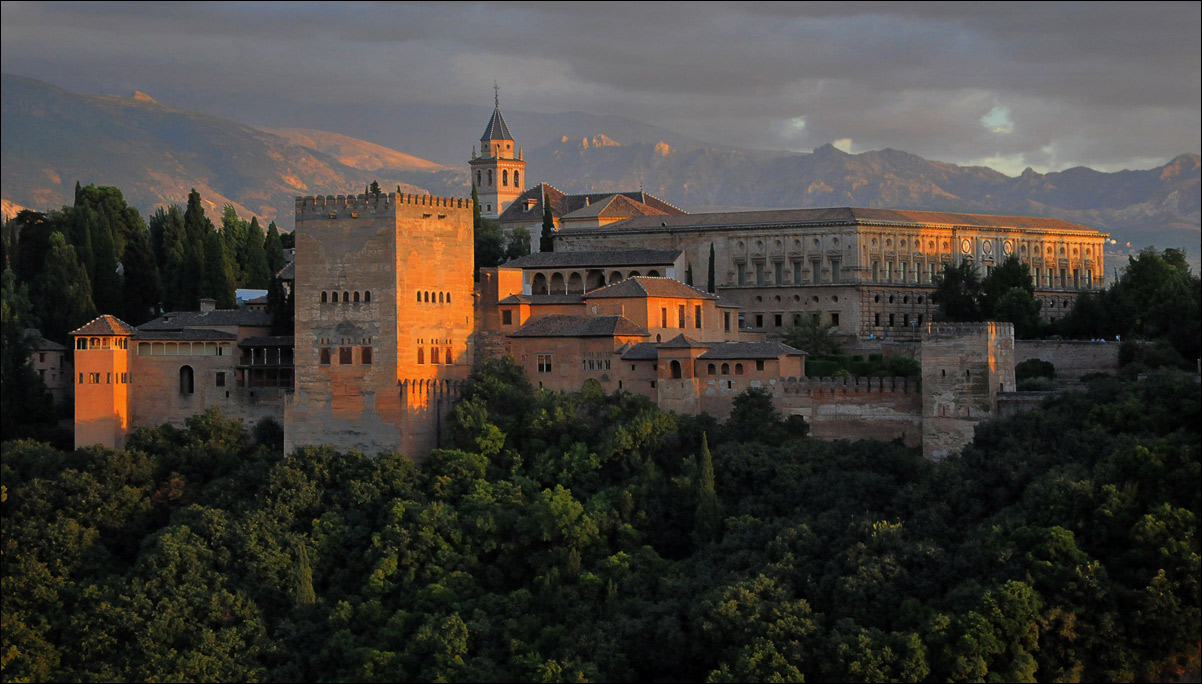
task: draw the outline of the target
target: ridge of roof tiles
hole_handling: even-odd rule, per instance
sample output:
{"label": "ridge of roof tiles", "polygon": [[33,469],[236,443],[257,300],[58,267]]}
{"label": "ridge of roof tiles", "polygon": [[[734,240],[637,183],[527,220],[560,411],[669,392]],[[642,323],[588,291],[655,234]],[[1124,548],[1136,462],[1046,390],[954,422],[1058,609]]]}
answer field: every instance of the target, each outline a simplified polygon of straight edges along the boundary
{"label": "ridge of roof tiles", "polygon": [[701,299],[714,300],[718,299],[715,295],[703,291],[672,278],[647,276],[634,276],[592,291],[584,295],[585,299],[594,298],[628,298],[655,297]]}
{"label": "ridge of roof tiles", "polygon": [[512,141],[513,139],[498,107],[494,107],[494,111],[481,138],[482,141],[493,140],[507,140]]}
{"label": "ridge of roof tiles", "polygon": [[661,250],[651,249],[638,250],[599,250],[556,252],[542,252],[534,253],[512,260],[501,265],[505,268],[535,268],[608,266],[637,266],[672,265],[682,252],[678,249]]}
{"label": "ridge of roof tiles", "polygon": [[665,342],[655,345],[659,348],[664,349],[683,349],[710,348],[709,344],[703,343],[688,337],[681,333]]}
{"label": "ridge of roof tiles", "polygon": [[707,351],[700,355],[699,359],[759,359],[778,358],[785,355],[804,355],[805,352],[779,342],[761,342],[727,341],[710,343]]}
{"label": "ridge of roof tiles", "polygon": [[129,336],[136,334],[137,329],[112,315],[104,314],[87,323],[71,333],[72,336],[82,336],[99,335],[110,336],[114,335]]}
{"label": "ridge of roof tiles", "polygon": [[219,309],[211,311],[184,311],[168,312],[153,320],[141,325],[137,329],[145,331],[181,329],[191,327],[238,326],[271,326],[271,313],[264,310],[234,309]]}

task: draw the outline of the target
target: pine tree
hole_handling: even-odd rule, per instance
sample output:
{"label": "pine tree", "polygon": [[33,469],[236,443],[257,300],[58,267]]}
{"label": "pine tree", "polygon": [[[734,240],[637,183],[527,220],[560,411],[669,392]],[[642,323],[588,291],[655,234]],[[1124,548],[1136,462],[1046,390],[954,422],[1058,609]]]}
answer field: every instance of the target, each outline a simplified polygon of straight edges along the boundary
{"label": "pine tree", "polygon": [[715,293],[715,251],[714,244],[711,242],[710,246],[708,263],[707,284],[707,291],[711,293]]}
{"label": "pine tree", "polygon": [[695,535],[697,542],[702,544],[716,541],[720,539],[722,530],[722,522],[720,508],[720,503],[716,494],[712,458],[708,445],[707,435],[703,433],[702,445],[699,465],[700,469],[697,494],[698,498],[696,517]]}
{"label": "pine tree", "polygon": [[540,252],[552,252],[554,248],[554,243],[553,239],[554,231],[554,223],[552,211],[549,202],[544,198],[544,212],[542,226],[542,231],[540,237],[540,244],[539,248]]}
{"label": "pine tree", "polygon": [[61,342],[66,341],[68,333],[95,317],[96,311],[93,302],[90,282],[73,246],[69,245],[61,232],[55,232],[50,239],[50,248],[41,274],[39,278],[41,295],[37,312],[43,335],[48,339]]}
{"label": "pine tree", "polygon": [[377,197],[382,194],[382,191],[380,185],[377,180],[373,180],[370,185],[368,189],[368,195],[375,196]]}

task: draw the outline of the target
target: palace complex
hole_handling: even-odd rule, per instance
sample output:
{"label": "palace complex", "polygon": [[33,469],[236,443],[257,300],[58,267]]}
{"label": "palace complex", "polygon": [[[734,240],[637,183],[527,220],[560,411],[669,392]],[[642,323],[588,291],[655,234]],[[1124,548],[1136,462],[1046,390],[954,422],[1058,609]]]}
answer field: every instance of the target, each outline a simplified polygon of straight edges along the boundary
{"label": "palace complex", "polygon": [[[643,394],[666,410],[728,416],[734,396],[756,386],[768,390],[783,413],[805,416],[818,438],[902,438],[936,459],[963,446],[977,421],[996,415],[1014,389],[1015,360],[1071,350],[1016,344],[1010,324],[942,324],[933,322],[932,280],[944,266],[970,260],[986,272],[1014,254],[1030,265],[1046,317],[1066,314],[1078,292],[1102,287],[1104,233],[1058,219],[852,208],[689,214],[641,191],[569,195],[544,182],[522,190],[525,162],[497,106],[470,162],[471,176],[484,215],[497,218],[505,228],[527,227],[536,240],[548,209],[556,229],[554,252],[536,253],[477,273],[473,260],[473,207],[470,199],[393,194],[296,198],[296,261],[287,269],[295,299],[295,335],[272,337],[267,312],[239,309],[168,313],[136,329],[105,315],[75,331],[76,443],[120,447],[133,427],[177,423],[211,405],[249,421],[271,416],[284,425],[286,450],[319,443],[371,453],[394,450],[420,459],[439,444],[444,418],[473,366],[486,358],[512,355],[537,388],[572,392],[591,379],[605,390]],[[833,326],[851,346],[914,355],[922,364],[922,378],[806,378],[806,352],[781,343],[778,333],[806,319]],[[1089,351],[1103,369],[1112,350]]]}

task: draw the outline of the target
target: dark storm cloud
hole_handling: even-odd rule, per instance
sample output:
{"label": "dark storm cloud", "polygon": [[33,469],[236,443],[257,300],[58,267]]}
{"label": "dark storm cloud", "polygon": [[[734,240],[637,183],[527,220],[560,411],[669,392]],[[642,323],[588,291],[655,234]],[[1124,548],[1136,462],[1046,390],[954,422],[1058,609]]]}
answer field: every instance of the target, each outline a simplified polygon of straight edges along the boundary
{"label": "dark storm cloud", "polygon": [[355,103],[482,104],[495,77],[509,109],[622,114],[715,143],[770,148],[808,149],[835,140],[848,140],[855,151],[889,146],[956,163],[994,163],[1013,173],[1028,163],[1045,169],[1080,163],[1102,168],[1150,166],[1199,147],[1202,13],[1199,3],[995,4],[818,3],[794,4],[506,3],[430,5],[425,3],[337,4],[3,4],[3,69],[85,92],[127,92],[141,88],[167,103],[265,123],[285,110],[295,116],[344,103],[352,117]]}

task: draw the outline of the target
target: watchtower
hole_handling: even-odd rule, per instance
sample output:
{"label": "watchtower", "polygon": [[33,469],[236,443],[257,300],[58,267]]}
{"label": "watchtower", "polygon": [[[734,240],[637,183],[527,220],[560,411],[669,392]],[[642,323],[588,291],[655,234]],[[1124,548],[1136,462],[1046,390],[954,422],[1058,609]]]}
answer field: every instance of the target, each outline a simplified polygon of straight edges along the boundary
{"label": "watchtower", "polygon": [[997,416],[997,393],[1015,390],[1013,324],[998,322],[977,323],[928,323],[924,332],[921,349],[923,413],[923,450],[926,458],[941,459],[957,451],[972,440],[976,423]]}
{"label": "watchtower", "polygon": [[523,192],[522,179],[525,173],[525,164],[522,151],[516,144],[499,109],[499,90],[495,99],[494,111],[480,140],[478,155],[475,149],[469,163],[472,182],[481,206],[481,215],[487,218],[496,218]]}
{"label": "watchtower", "polygon": [[[123,449],[130,426],[130,340],[136,332],[133,327],[110,315],[102,315],[70,334],[75,340],[75,370],[77,378],[75,390],[75,448],[97,444],[113,449]],[[186,378],[181,375],[181,382],[193,383],[190,371]]]}
{"label": "watchtower", "polygon": [[472,274],[473,212],[470,199],[394,194],[297,198],[296,205],[295,314],[295,389],[285,407],[285,452],[304,445],[330,444],[342,450],[356,449],[369,454],[393,450],[420,459],[437,444],[439,421],[451,402],[434,403],[456,382],[466,378],[471,366],[469,339],[474,325]]}

